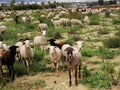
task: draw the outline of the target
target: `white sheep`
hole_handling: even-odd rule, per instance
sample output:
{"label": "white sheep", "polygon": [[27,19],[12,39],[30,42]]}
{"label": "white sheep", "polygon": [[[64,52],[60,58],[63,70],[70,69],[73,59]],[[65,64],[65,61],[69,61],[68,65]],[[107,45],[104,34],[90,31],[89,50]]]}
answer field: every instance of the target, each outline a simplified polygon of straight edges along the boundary
{"label": "white sheep", "polygon": [[72,26],[73,25],[82,25],[82,22],[80,20],[76,19],[72,19],[70,21]]}
{"label": "white sheep", "polygon": [[62,54],[60,49],[56,46],[50,46],[49,49],[49,53],[50,57],[53,67],[55,70],[56,71],[58,72],[58,69],[59,63],[61,59]]}
{"label": "white sheep", "polygon": [[6,31],[7,29],[7,27],[3,25],[1,25],[0,28],[0,35]]}
{"label": "white sheep", "polygon": [[21,46],[20,51],[21,59],[24,60],[25,65],[27,68],[27,69],[29,73],[29,68],[32,63],[32,61],[34,54],[33,50],[30,45],[30,40],[25,40],[24,42],[24,46],[23,44],[22,47]]}
{"label": "white sheep", "polygon": [[48,25],[45,23],[40,23],[39,25],[38,23],[39,30],[42,31],[46,30],[47,32],[48,28]]}
{"label": "white sheep", "polygon": [[85,16],[83,20],[85,24],[89,25],[90,21],[88,16]]}
{"label": "white sheep", "polygon": [[17,49],[16,51],[17,55],[17,56],[20,62],[21,59],[20,50],[20,49],[23,45],[23,41],[25,40],[21,39],[14,45],[19,47]]}
{"label": "white sheep", "polygon": [[55,27],[60,27],[62,23],[61,20],[54,20],[52,19],[51,21]]}
{"label": "white sheep", "polygon": [[46,31],[42,31],[42,35],[40,36],[35,36],[34,39],[34,43],[35,47],[40,47],[38,48],[44,49],[44,45],[46,44],[46,40],[45,35],[46,35]]}

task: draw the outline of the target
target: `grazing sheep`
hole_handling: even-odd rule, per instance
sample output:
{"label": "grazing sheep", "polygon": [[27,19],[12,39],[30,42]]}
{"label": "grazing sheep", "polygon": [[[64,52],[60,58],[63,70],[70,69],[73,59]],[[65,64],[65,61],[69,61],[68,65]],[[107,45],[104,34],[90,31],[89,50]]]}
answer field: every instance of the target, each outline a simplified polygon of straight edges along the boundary
{"label": "grazing sheep", "polygon": [[46,35],[46,31],[42,31],[42,35],[40,36],[38,36],[34,37],[34,43],[35,47],[39,47],[39,48],[43,49],[45,44],[46,44],[46,40],[45,35]]}
{"label": "grazing sheep", "polygon": [[6,31],[7,29],[7,27],[3,25],[1,25],[0,28],[0,35]]}
{"label": "grazing sheep", "polygon": [[45,23],[40,23],[38,26],[40,31],[45,31],[43,30],[47,31],[48,29],[48,25]]}
{"label": "grazing sheep", "polygon": [[54,20],[52,19],[51,21],[55,27],[60,27],[62,23],[61,20]]}
{"label": "grazing sheep", "polygon": [[51,61],[53,65],[53,69],[54,67],[55,71],[59,71],[57,70],[59,65],[58,64],[60,61],[62,54],[60,49],[56,46],[50,46],[49,49],[49,53],[51,60]]}
{"label": "grazing sheep", "polygon": [[57,43],[53,42],[57,40],[54,39],[50,39],[46,41],[49,41],[51,46],[56,46],[61,49],[64,44],[66,44],[66,42],[61,42]]}
{"label": "grazing sheep", "polygon": [[29,71],[29,67],[32,63],[32,60],[34,55],[33,50],[30,46],[30,40],[25,40],[21,48],[20,47],[20,51],[21,59],[24,60],[25,66],[27,67],[28,73]]}
{"label": "grazing sheep", "polygon": [[0,73],[1,77],[3,72],[2,67],[3,65],[7,65],[8,68],[10,73],[11,79],[11,81],[13,81],[15,77],[14,72],[14,68],[13,63],[14,65],[15,61],[16,49],[19,47],[12,45],[14,46],[9,47],[9,50],[7,50],[1,49],[0,52],[0,71],[1,75]]}
{"label": "grazing sheep", "polygon": [[88,16],[85,16],[83,21],[84,21],[85,24],[89,25],[90,21]]}
{"label": "grazing sheep", "polygon": [[75,85],[77,86],[78,85],[77,76],[77,71],[79,67],[79,78],[80,78],[82,73],[81,72],[82,58],[82,57],[81,53],[77,51],[73,48],[72,47],[68,47],[65,51],[67,52],[67,60],[65,64],[66,64],[69,74],[69,78],[70,82],[69,80],[69,86],[73,85],[72,84],[71,77],[71,69],[75,69]]}
{"label": "grazing sheep", "polygon": [[72,19],[70,21],[72,26],[73,25],[82,25],[82,22],[80,20],[76,19]]}

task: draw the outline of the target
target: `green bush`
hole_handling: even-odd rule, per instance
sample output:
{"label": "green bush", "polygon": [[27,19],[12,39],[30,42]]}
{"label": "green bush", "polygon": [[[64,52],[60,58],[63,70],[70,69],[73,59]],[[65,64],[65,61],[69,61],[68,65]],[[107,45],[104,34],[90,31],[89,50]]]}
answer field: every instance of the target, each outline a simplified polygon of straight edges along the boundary
{"label": "green bush", "polygon": [[89,77],[82,80],[83,85],[84,84],[88,84],[92,87],[95,88],[99,88],[97,89],[101,88],[110,89],[112,84],[111,78],[108,73],[107,73],[103,71],[99,71]]}
{"label": "green bush", "polygon": [[16,62],[14,65],[15,70],[15,74],[19,77],[19,76],[23,76],[23,75],[27,74],[27,70],[23,62]]}
{"label": "green bush", "polygon": [[113,59],[115,57],[115,53],[114,52],[109,50],[109,49],[103,47],[99,47],[99,54],[102,59]]}
{"label": "green bush", "polygon": [[50,28],[52,29],[48,30],[48,32],[47,36],[50,37],[57,39],[63,38],[62,37],[60,30],[54,29],[56,28]]}
{"label": "green bush", "polygon": [[82,55],[86,57],[91,57],[96,55],[95,51],[91,51],[93,50],[86,48],[88,49],[84,49],[84,47],[81,51]]}
{"label": "green bush", "polygon": [[89,77],[92,75],[92,74],[88,68],[86,67],[88,66],[83,66],[82,73],[83,77],[86,77],[84,78]]}
{"label": "green bush", "polygon": [[104,29],[100,29],[98,32],[98,34],[109,34],[110,30],[106,28],[102,28]]}
{"label": "green bush", "polygon": [[36,80],[34,84],[37,85],[39,85],[41,87],[45,87],[46,85],[45,81],[43,80],[37,79],[39,80]]}
{"label": "green bush", "polygon": [[40,49],[41,48],[35,48],[34,57],[34,58],[36,61],[40,61],[43,60],[45,53],[45,51]]}
{"label": "green bush", "polygon": [[116,18],[112,20],[113,24],[120,24],[120,19]]}
{"label": "green bush", "polygon": [[107,39],[103,40],[103,43],[105,47],[110,48],[120,48],[120,37],[110,37]]}

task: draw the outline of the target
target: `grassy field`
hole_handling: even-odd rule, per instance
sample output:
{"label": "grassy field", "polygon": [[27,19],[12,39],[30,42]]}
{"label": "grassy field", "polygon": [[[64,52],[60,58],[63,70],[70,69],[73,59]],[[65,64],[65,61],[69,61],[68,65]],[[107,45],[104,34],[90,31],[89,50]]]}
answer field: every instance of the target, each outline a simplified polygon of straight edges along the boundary
{"label": "grassy field", "polygon": [[[112,19],[107,16],[105,16],[105,13],[94,14],[90,14],[88,15],[90,19],[90,25],[86,25],[84,24],[81,26],[79,25],[71,27],[71,26],[56,28],[54,26],[49,19],[44,18],[40,17],[42,14],[46,16],[47,12],[40,12],[36,11],[29,14],[34,17],[35,17],[35,20],[39,20],[41,22],[47,23],[49,27],[46,38],[56,38],[58,42],[61,41],[65,41],[70,44],[72,45],[75,41],[80,40],[84,41],[83,46],[81,52],[83,56],[83,64],[82,66],[83,76],[82,80],[79,80],[79,84],[78,87],[72,86],[73,87],[68,87],[68,75],[67,71],[63,71],[61,67],[59,73],[54,73],[51,68],[51,64],[50,59],[48,53],[48,51],[44,51],[40,49],[35,49],[34,53],[34,57],[32,66],[30,68],[30,73],[28,74],[23,63],[16,60],[15,65],[14,63],[15,72],[16,76],[15,81],[11,82],[10,81],[8,69],[4,65],[4,73],[2,81],[0,81],[0,90],[105,90],[103,89],[119,90],[120,86],[120,61],[119,63],[120,57],[120,11],[112,11],[112,13],[116,14],[118,17]],[[27,23],[23,24],[20,18],[19,19],[20,24],[15,24],[15,22],[4,22],[4,26],[5,24],[7,26],[7,30],[4,34],[0,36],[0,40],[4,42],[9,46],[14,45],[21,37],[24,38],[30,38],[33,43],[33,38],[37,35],[41,35],[40,31],[38,30],[38,26],[33,24],[32,21]],[[84,16],[80,12],[76,12],[75,14],[71,12],[71,14],[63,16],[63,17],[80,19],[82,22]],[[11,15],[10,15],[9,17],[15,17]],[[32,47],[34,48],[34,46],[32,43]],[[53,83],[56,81],[58,83]]]}

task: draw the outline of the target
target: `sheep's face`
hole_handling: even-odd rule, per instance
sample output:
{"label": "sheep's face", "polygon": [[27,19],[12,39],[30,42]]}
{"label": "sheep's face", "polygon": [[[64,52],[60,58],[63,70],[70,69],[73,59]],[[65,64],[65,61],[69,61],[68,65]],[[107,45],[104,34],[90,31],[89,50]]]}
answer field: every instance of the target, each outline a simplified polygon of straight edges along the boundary
{"label": "sheep's face", "polygon": [[58,48],[55,46],[50,46],[50,52],[52,56],[54,56],[55,50],[55,48]]}
{"label": "sheep's face", "polygon": [[40,32],[42,32],[42,35],[46,36],[44,35],[46,35],[46,31],[44,30]]}
{"label": "sheep's face", "polygon": [[29,47],[31,43],[30,40],[25,40],[24,43],[26,47]]}
{"label": "sheep's face", "polygon": [[79,42],[75,42],[76,47],[80,50],[81,50],[83,42],[84,41],[77,41]]}

